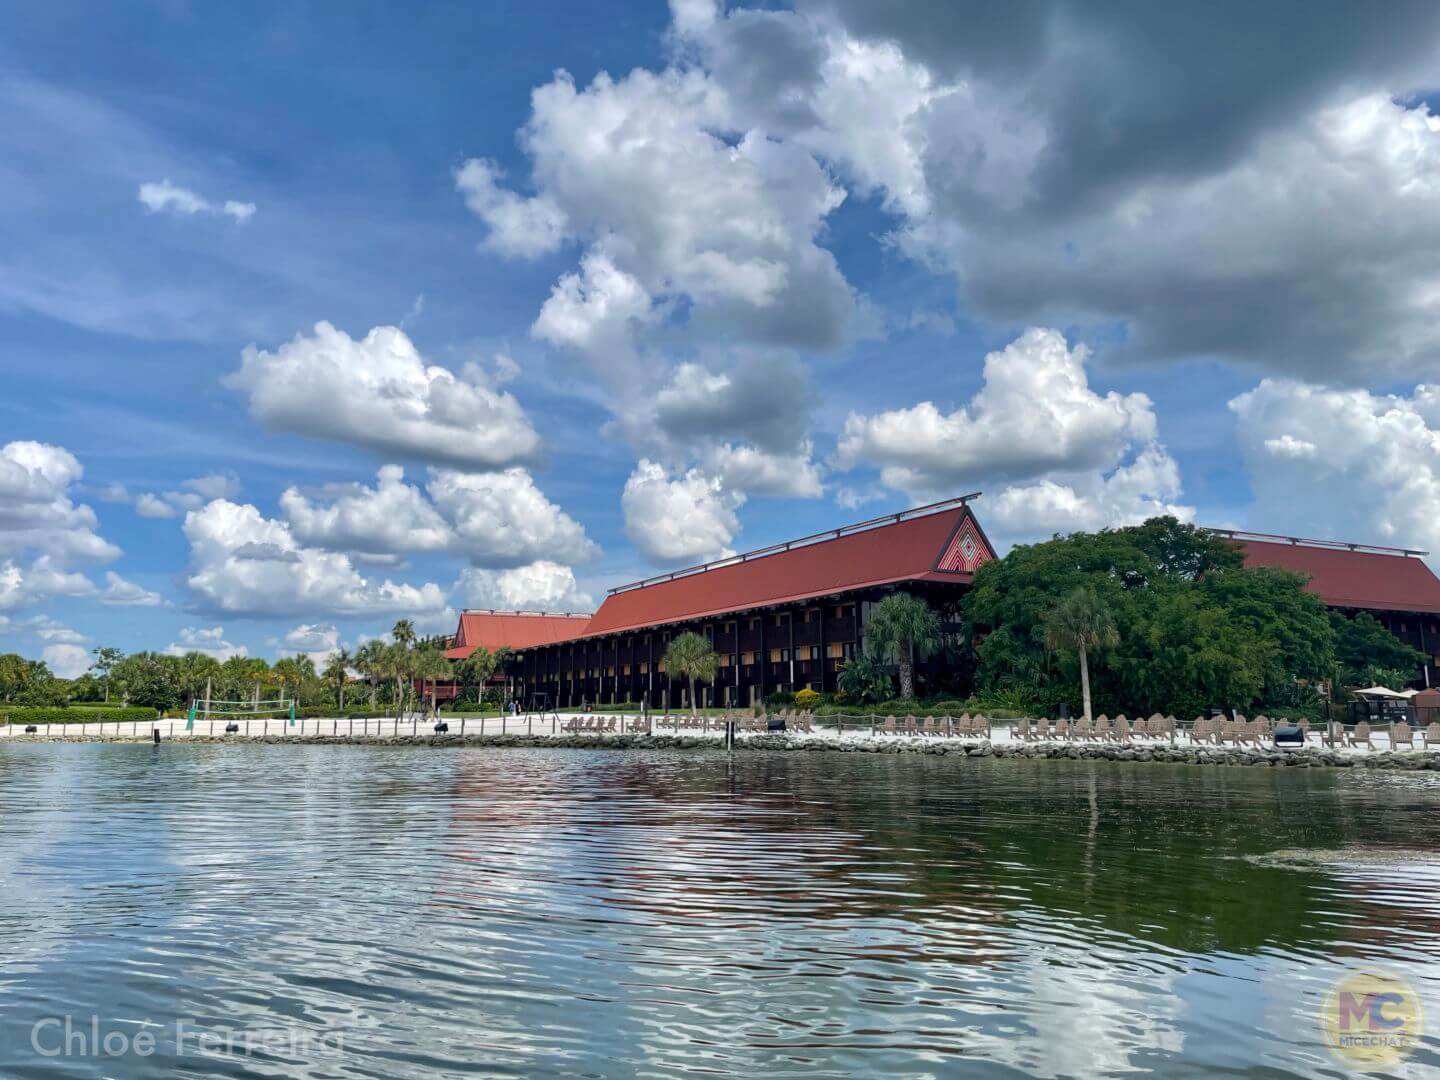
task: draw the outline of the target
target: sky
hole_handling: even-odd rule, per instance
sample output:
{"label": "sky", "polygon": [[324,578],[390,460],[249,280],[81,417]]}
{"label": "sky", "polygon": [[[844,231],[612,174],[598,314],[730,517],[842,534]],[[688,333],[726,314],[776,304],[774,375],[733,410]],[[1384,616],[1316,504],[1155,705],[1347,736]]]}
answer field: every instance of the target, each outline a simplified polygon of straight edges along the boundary
{"label": "sky", "polygon": [[975,512],[999,547],[1168,514],[1201,524],[1440,550],[1440,133],[1440,5],[1197,4],[813,0],[749,7],[693,0],[618,5],[62,3],[5,5],[0,75],[0,649],[44,658],[65,677],[84,671],[94,646],[267,657],[353,646],[408,616],[426,633],[448,632],[464,606],[591,611],[611,586],[952,495],[983,491]]}

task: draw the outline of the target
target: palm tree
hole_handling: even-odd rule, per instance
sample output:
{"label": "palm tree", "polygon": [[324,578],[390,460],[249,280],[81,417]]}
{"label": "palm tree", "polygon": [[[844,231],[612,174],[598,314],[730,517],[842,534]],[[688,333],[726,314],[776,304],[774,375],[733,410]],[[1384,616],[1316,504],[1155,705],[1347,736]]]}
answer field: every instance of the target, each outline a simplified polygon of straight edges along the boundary
{"label": "palm tree", "polygon": [[1095,591],[1087,586],[1079,586],[1047,612],[1045,620],[1046,643],[1049,650],[1072,649],[1077,650],[1081,674],[1084,719],[1088,722],[1092,717],[1088,659],[1088,650],[1115,647],[1120,641],[1112,613]]}
{"label": "palm tree", "polygon": [[906,593],[897,593],[887,597],[874,607],[864,627],[864,637],[867,648],[874,654],[897,664],[899,669],[901,698],[908,699],[914,698],[914,664],[917,657],[923,658],[938,650],[942,644],[940,620],[925,601]]}
{"label": "palm tree", "polygon": [[431,647],[417,650],[411,654],[411,676],[423,681],[428,680],[432,681],[451,676],[453,671],[451,662],[440,648]]}
{"label": "palm tree", "polygon": [[366,678],[370,688],[370,703],[372,708],[376,703],[380,683],[388,679],[387,645],[380,639],[372,639],[361,645],[354,658],[355,666]]}
{"label": "palm tree", "polygon": [[98,674],[103,681],[104,689],[104,702],[109,703],[111,684],[111,674],[115,666],[123,659],[124,655],[120,649],[112,647],[97,647],[91,651],[96,658],[90,669]]}
{"label": "palm tree", "polygon": [[407,618],[398,619],[391,631],[391,637],[395,643],[407,648],[416,642],[416,633],[413,621]]}
{"label": "palm tree", "polygon": [[335,687],[339,712],[343,713],[345,706],[345,689],[348,678],[348,671],[353,659],[347,649],[341,648],[332,653],[328,660],[323,674],[325,679]]}
{"label": "palm tree", "polygon": [[696,688],[697,681],[710,682],[714,680],[718,666],[718,658],[711,643],[704,637],[694,632],[685,632],[671,640],[664,655],[665,670],[673,677],[677,675],[688,680],[692,715],[698,715]]}

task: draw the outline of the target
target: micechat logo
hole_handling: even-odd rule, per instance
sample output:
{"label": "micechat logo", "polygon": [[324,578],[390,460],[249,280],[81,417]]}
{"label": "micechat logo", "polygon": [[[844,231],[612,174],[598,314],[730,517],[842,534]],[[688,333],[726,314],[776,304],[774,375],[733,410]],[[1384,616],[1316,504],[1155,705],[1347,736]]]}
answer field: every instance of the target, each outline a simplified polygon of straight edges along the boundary
{"label": "micechat logo", "polygon": [[1392,1065],[1402,1061],[1419,1040],[1423,1031],[1423,1007],[1418,992],[1406,979],[1394,972],[1372,969],[1351,971],[1332,985],[1322,1006],[1320,1017],[1322,1033],[1328,1046],[1338,1058],[1351,1067]]}

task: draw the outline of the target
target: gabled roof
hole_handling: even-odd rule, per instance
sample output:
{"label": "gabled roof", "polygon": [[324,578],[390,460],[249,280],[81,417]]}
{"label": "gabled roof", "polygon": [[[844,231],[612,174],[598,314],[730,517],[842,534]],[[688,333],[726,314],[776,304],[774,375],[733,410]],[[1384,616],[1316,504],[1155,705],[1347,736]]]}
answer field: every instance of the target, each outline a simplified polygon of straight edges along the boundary
{"label": "gabled roof", "polygon": [[611,590],[583,634],[586,638],[819,597],[861,588],[912,580],[930,580],[968,583],[975,567],[995,556],[963,498],[860,523]]}
{"label": "gabled roof", "polygon": [[492,652],[501,647],[519,649],[573,638],[582,634],[591,618],[589,614],[552,614],[548,613],[486,610],[468,611],[462,612],[455,637],[445,655],[452,659],[464,659],[481,646]]}
{"label": "gabled roof", "polygon": [[1319,596],[1328,606],[1358,609],[1440,613],[1440,581],[1416,551],[1290,538],[1226,532],[1242,548],[1246,567],[1275,567],[1306,575],[1310,579],[1305,589]]}

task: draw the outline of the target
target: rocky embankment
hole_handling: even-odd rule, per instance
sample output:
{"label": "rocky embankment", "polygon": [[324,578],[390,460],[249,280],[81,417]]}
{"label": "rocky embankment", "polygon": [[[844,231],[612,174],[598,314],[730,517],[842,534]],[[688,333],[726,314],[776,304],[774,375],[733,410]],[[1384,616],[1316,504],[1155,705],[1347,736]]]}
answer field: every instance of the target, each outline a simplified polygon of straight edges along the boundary
{"label": "rocky embankment", "polygon": [[[736,744],[736,752],[773,751],[890,754],[918,754],[975,758],[1020,758],[1162,763],[1203,766],[1316,767],[1440,771],[1440,754],[1415,752],[1350,753],[1318,747],[1280,751],[1255,747],[1136,745],[1093,743],[1046,743],[970,741],[900,737],[834,737],[778,734],[744,736]],[[677,735],[587,734],[549,736],[432,734],[415,736],[284,735],[259,737],[176,735],[163,738],[165,744],[230,744],[423,747],[526,748],[633,750],[719,750],[715,737]],[[150,743],[147,737],[72,734],[63,737],[43,735],[14,736],[4,742]]]}

